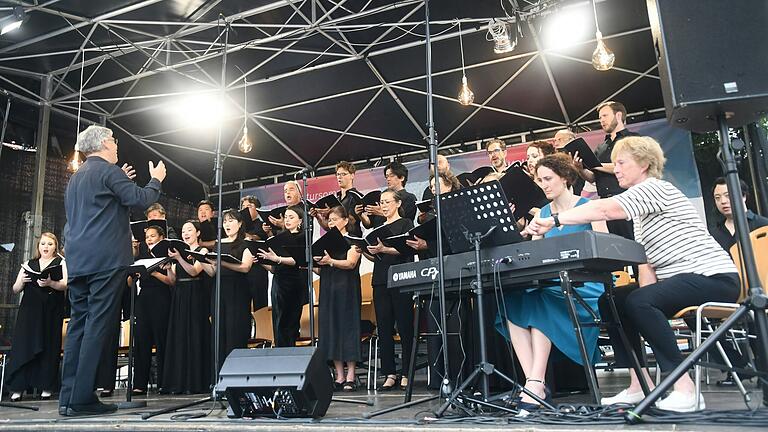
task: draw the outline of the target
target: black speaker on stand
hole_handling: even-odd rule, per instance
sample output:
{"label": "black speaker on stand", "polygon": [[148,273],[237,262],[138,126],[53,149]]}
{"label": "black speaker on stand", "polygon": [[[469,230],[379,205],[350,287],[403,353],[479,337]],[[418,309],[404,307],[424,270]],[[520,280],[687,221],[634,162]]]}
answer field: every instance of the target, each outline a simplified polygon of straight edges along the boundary
{"label": "black speaker on stand", "polygon": [[717,114],[723,114],[729,126],[742,126],[756,121],[768,112],[768,56],[765,51],[765,44],[768,38],[768,4],[765,0],[646,0],[652,34],[659,62],[659,74],[667,118],[672,125],[697,132],[718,130]]}
{"label": "black speaker on stand", "polygon": [[333,391],[333,382],[323,356],[319,354],[315,347],[256,349],[234,349],[226,359],[220,371],[215,390],[218,394],[225,393],[228,404],[227,416],[231,418],[249,417],[294,418],[306,417],[315,418],[324,416],[330,404]]}

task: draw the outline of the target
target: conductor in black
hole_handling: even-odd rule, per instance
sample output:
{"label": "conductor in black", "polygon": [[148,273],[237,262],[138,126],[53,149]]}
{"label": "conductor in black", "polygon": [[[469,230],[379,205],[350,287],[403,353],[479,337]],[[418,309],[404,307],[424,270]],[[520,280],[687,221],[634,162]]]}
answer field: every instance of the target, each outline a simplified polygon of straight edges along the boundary
{"label": "conductor in black", "polygon": [[122,169],[118,167],[117,140],[110,129],[99,126],[90,126],[78,135],[76,148],[86,156],[86,161],[70,179],[65,192],[65,207],[67,220],[64,231],[66,260],[72,265],[68,281],[71,316],[67,332],[62,370],[62,385],[59,401],[59,414],[68,416],[95,415],[116,411],[116,404],[102,404],[93,392],[98,359],[112,325],[117,319],[121,290],[126,280],[128,267],[133,263],[129,214],[131,208],[145,209],[158,200],[162,182],[167,174],[163,161],[155,165],[149,161],[149,172],[151,179],[145,187],[139,187],[132,180],[135,176],[133,168],[124,163]]}

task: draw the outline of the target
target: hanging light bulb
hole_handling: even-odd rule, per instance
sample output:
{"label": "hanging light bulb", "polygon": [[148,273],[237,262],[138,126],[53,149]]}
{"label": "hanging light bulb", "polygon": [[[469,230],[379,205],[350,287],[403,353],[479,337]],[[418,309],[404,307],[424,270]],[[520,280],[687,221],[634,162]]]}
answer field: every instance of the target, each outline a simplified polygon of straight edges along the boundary
{"label": "hanging light bulb", "polygon": [[605,44],[602,38],[602,33],[600,32],[596,7],[596,1],[592,0],[592,5],[596,30],[596,35],[597,45],[592,56],[592,64],[595,69],[599,71],[605,71],[609,70],[613,67],[615,59],[615,55]]}
{"label": "hanging light bulb", "polygon": [[243,130],[243,135],[240,140],[238,144],[239,150],[243,153],[249,153],[253,148],[253,144],[248,135],[247,126],[244,125]]}
{"label": "hanging light bulb", "polygon": [[615,55],[605,44],[602,38],[602,34],[598,31],[596,34],[597,44],[592,56],[592,64],[595,69],[599,71],[605,71],[609,70],[613,67],[615,59]]}
{"label": "hanging light bulb", "polygon": [[243,106],[244,110],[243,116],[243,129],[242,136],[238,144],[239,150],[243,153],[249,153],[253,148],[253,144],[249,137],[248,138],[247,121],[248,117],[247,112],[247,79],[244,78],[244,102]]}
{"label": "hanging light bulb", "polygon": [[75,172],[80,168],[81,164],[78,151],[75,151],[72,160],[68,163],[67,167],[69,171],[74,173]]}
{"label": "hanging light bulb", "polygon": [[466,76],[462,76],[462,84],[457,98],[460,104],[466,106],[471,105],[474,101],[474,94],[470,88],[469,88]]}
{"label": "hanging light bulb", "polygon": [[461,21],[458,22],[460,44],[460,48],[462,67],[462,82],[459,93],[457,98],[460,104],[466,106],[471,105],[474,100],[474,94],[471,90],[468,85],[468,81],[466,76],[465,69],[463,47],[463,41],[461,31]]}

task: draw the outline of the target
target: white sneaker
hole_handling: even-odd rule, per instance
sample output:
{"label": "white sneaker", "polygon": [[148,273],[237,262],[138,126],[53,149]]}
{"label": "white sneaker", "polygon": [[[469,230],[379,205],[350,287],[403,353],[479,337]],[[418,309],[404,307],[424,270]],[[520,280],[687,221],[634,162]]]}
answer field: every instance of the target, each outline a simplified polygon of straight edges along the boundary
{"label": "white sneaker", "polygon": [[657,408],[665,410],[679,412],[691,412],[706,409],[705,401],[702,395],[700,398],[700,403],[698,409],[696,406],[696,394],[685,393],[677,391],[673,391],[665,398],[657,402]]}
{"label": "white sneaker", "polygon": [[616,404],[636,404],[643,400],[645,396],[643,392],[641,391],[634,393],[629,393],[627,388],[625,389],[613,397],[605,397],[601,398],[601,405],[606,406]]}

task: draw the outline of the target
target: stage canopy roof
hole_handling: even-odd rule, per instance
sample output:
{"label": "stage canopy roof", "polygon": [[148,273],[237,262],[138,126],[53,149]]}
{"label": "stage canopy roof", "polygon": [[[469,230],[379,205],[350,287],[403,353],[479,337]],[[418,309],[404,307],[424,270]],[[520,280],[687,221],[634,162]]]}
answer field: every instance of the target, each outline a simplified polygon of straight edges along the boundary
{"label": "stage canopy roof", "polygon": [[[120,140],[121,158],[145,172],[146,161],[162,158],[170,163],[166,192],[192,200],[201,198],[204,185],[212,184],[217,131],[213,119],[221,121],[225,183],[244,181],[247,187],[268,177],[294,172],[305,166],[328,167],[341,159],[373,163],[385,156],[427,153],[424,1],[332,0],[47,0],[32,1],[0,1],[0,20],[13,14],[12,6],[22,5],[26,16],[20,29],[0,36],[0,85],[14,96],[9,137],[33,145],[39,106],[49,99],[54,152],[71,159],[78,112],[85,122],[106,122]],[[663,104],[645,0],[596,0],[597,19],[606,44],[617,55],[614,68],[597,72],[590,63],[596,41],[591,1],[442,0],[430,2],[435,125],[441,150],[447,152],[474,149],[478,140],[499,136],[517,140],[547,137],[566,125],[582,128],[596,128],[596,106],[607,100],[622,100],[637,120],[663,116]],[[487,26],[493,17],[503,21],[516,47],[510,53],[496,54]],[[466,75],[475,97],[471,107],[456,102],[462,75],[461,34]],[[253,150],[243,155],[236,144],[242,135],[244,112]],[[568,46],[557,48],[550,41],[557,30]],[[227,62],[222,81],[223,53]],[[51,96],[44,96],[47,81]]]}

